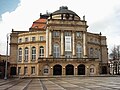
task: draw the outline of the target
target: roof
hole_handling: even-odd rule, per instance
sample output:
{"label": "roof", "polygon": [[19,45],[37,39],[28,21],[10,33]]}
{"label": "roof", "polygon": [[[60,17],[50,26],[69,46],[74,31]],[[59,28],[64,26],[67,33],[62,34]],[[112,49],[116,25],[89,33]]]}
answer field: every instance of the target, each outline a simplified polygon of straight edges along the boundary
{"label": "roof", "polygon": [[31,27],[31,28],[40,29],[45,29],[46,27],[46,25],[47,19],[43,18],[45,19],[42,18],[37,19],[39,20],[34,21]]}

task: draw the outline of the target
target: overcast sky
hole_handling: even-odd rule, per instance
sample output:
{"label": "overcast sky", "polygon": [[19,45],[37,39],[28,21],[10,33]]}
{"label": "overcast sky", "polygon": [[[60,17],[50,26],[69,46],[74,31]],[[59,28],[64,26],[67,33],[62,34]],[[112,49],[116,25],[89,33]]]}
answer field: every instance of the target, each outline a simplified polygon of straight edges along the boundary
{"label": "overcast sky", "polygon": [[78,14],[81,18],[85,15],[88,26],[88,32],[96,33],[100,33],[101,31],[102,35],[103,35],[107,37],[107,41],[109,52],[110,52],[112,47],[115,45],[120,45],[120,34],[119,30],[120,26],[120,0],[0,0],[0,54],[6,54],[6,34],[11,32],[12,28],[17,31],[17,30],[21,30],[24,31],[29,30],[33,22],[39,18],[40,14],[41,13],[45,14],[48,10],[48,12],[53,12],[59,9],[60,6],[68,6],[68,8]]}

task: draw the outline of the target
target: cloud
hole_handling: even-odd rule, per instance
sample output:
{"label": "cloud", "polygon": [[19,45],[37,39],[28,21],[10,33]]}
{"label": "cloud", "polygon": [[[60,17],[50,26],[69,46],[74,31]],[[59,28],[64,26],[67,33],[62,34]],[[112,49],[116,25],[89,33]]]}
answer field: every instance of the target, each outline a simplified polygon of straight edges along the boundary
{"label": "cloud", "polygon": [[[120,1],[116,0],[81,0],[77,1],[71,0],[53,0],[55,1],[47,0],[20,0],[20,2],[18,6],[14,11],[10,12],[6,12],[2,14],[2,17],[0,23],[0,38],[3,38],[1,39],[0,40],[0,48],[0,52],[1,54],[5,54],[6,50],[5,48],[6,38],[6,34],[11,32],[12,28],[16,30],[20,30],[24,31],[29,30],[33,22],[39,18],[40,13],[46,13],[46,11],[51,12],[53,12],[59,9],[60,6],[68,6],[69,9],[77,13],[81,18],[85,15],[89,26],[88,30],[94,33],[98,32],[96,33],[102,32],[103,35],[107,36],[108,41],[107,41],[109,46],[112,45],[120,43],[118,42],[118,38],[120,38],[119,28],[120,24],[119,25],[120,17],[120,11],[119,4],[120,6]],[[116,39],[117,41],[115,41]]]}
{"label": "cloud", "polygon": [[120,39],[119,41],[120,37],[120,31],[119,33],[120,22],[120,8],[114,8],[114,12],[109,15],[106,17],[105,17],[102,19],[92,24],[90,24],[90,26],[89,30],[93,32],[102,32],[103,35],[107,37],[107,41],[109,52],[110,53],[111,52],[111,48],[113,48],[115,44],[116,45],[120,45]]}

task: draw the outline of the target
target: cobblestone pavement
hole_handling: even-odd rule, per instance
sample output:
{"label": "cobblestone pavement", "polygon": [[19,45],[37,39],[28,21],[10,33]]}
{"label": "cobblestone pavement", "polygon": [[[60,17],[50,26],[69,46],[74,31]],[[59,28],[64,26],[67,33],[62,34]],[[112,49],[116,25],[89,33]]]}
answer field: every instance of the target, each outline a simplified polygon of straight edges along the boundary
{"label": "cobblestone pavement", "polygon": [[0,90],[120,90],[120,77],[66,77],[62,78],[58,77],[60,78],[42,78],[26,79],[7,79],[9,80],[0,79]]}

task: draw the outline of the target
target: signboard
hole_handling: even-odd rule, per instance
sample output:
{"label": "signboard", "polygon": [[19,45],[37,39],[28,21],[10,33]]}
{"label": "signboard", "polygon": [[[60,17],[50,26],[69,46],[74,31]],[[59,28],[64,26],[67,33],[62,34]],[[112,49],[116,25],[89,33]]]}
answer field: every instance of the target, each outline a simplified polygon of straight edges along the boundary
{"label": "signboard", "polygon": [[71,36],[65,36],[65,51],[71,51]]}

